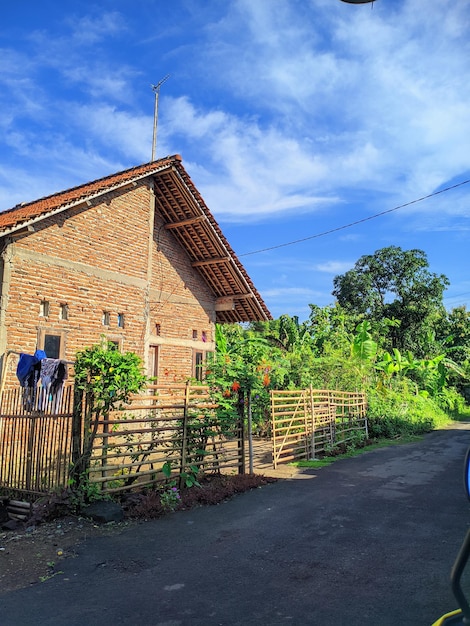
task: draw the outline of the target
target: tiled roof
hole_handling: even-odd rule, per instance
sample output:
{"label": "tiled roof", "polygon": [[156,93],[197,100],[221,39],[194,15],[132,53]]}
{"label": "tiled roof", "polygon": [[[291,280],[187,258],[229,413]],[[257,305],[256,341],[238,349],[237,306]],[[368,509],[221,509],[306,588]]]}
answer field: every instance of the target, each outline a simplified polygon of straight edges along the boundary
{"label": "tiled roof", "polygon": [[87,202],[96,197],[144,178],[153,177],[157,208],[180,245],[186,250],[194,267],[201,275],[217,299],[234,304],[217,310],[217,322],[241,322],[271,319],[271,315],[260,295],[183,166],[180,155],[174,155],[120,172],[38,200],[20,205],[0,214],[0,237],[24,228],[33,223],[75,205]]}
{"label": "tiled roof", "polygon": [[39,217],[44,217],[53,213],[101,194],[145,176],[156,172],[165,167],[170,167],[177,160],[181,161],[181,157],[175,155],[126,170],[40,199],[18,205],[10,209],[0,213],[0,236],[14,230],[27,225]]}

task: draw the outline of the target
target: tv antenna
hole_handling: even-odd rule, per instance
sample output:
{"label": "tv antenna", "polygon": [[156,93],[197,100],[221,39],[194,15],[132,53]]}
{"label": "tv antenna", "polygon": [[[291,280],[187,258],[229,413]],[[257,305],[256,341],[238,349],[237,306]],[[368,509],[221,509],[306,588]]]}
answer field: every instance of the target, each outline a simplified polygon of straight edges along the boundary
{"label": "tv antenna", "polygon": [[169,73],[155,85],[151,85],[152,89],[155,94],[154,116],[153,131],[152,151],[152,155],[151,160],[153,161],[155,160],[157,139],[157,134],[158,112],[158,107],[159,95],[160,89],[163,84],[170,76]]}

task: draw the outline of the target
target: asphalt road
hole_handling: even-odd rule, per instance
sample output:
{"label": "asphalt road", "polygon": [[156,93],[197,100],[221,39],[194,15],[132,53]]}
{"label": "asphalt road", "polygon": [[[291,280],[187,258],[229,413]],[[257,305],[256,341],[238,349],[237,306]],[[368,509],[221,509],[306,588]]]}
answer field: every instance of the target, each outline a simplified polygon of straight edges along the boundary
{"label": "asphalt road", "polygon": [[114,626],[122,624],[136,626],[288,625],[411,626],[429,625],[442,614],[457,607],[449,586],[449,572],[469,524],[469,504],[463,489],[463,462],[470,439],[470,424],[460,424],[454,428],[430,433],[420,442],[373,451],[351,459],[243,494],[222,505],[175,513],[169,517],[144,524],[118,535],[91,540],[80,547],[78,557],[61,562],[62,574],[42,584],[0,596],[0,626]]}

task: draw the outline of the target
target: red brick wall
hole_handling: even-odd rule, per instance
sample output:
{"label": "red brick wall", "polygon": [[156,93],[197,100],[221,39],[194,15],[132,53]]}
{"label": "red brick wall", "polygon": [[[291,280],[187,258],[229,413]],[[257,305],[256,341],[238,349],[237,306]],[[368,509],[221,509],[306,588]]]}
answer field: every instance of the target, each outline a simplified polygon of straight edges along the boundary
{"label": "red brick wall", "polygon": [[[156,216],[151,252],[151,287],[147,290],[151,193],[144,181],[136,187],[108,194],[88,207],[74,208],[35,224],[35,231],[17,239],[12,245],[13,253],[9,266],[11,275],[7,292],[3,349],[31,353],[36,349],[40,328],[66,332],[64,359],[73,361],[76,351],[97,342],[102,334],[120,341],[123,349],[136,352],[145,360],[148,343],[159,345],[159,379],[184,380],[192,375],[193,348],[200,350],[213,348],[214,299],[206,284],[192,267],[186,252],[177,244],[171,232],[164,229],[160,217]],[[50,306],[49,317],[39,317],[41,299],[48,301]],[[69,320],[59,320],[60,304],[68,304]],[[110,326],[102,326],[102,311],[110,312]],[[17,361],[11,361],[9,383],[16,383],[14,372]],[[124,329],[117,326],[118,313],[124,314]],[[206,334],[206,342],[201,341],[203,330]],[[146,334],[148,316],[150,335]],[[156,324],[160,324],[160,335],[156,331]],[[197,332],[197,339],[193,339],[193,330]]]}

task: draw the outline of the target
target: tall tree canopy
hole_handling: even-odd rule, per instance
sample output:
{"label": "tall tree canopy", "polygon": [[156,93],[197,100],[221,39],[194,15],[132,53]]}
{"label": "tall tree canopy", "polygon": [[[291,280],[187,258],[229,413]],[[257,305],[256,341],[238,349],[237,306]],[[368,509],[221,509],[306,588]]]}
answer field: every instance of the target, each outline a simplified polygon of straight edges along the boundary
{"label": "tall tree canopy", "polygon": [[385,318],[399,320],[399,325],[390,327],[391,346],[401,350],[410,349],[420,356],[429,350],[429,341],[426,339],[432,331],[434,317],[443,314],[443,292],[449,284],[448,277],[430,272],[427,257],[423,251],[416,249],[405,251],[396,245],[376,250],[375,254],[362,256],[351,270],[334,278],[334,287],[333,294],[339,303],[345,310],[375,322],[379,322]]}

